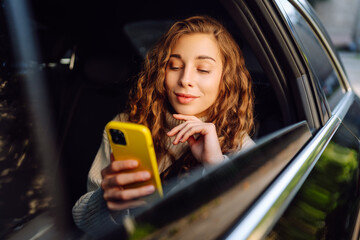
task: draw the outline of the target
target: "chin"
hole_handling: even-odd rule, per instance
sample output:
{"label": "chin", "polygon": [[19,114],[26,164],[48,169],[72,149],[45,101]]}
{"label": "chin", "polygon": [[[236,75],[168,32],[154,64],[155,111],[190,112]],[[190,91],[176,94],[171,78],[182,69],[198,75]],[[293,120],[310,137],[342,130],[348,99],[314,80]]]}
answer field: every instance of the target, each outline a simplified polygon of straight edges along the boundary
{"label": "chin", "polygon": [[179,110],[175,109],[175,112],[178,114],[180,114],[192,116],[198,114],[196,112],[190,111]]}
{"label": "chin", "polygon": [[180,114],[191,116],[203,116],[207,114],[205,113],[207,109],[203,109],[197,110],[199,109],[194,109],[194,106],[183,106],[175,105],[175,107],[172,106],[172,110],[173,109],[175,113]]}

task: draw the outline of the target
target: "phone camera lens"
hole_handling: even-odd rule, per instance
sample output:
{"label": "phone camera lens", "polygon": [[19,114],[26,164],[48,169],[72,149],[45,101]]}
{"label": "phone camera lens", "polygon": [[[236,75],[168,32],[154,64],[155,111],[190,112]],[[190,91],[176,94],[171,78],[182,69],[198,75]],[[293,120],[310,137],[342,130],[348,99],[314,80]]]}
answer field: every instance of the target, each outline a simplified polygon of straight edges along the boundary
{"label": "phone camera lens", "polygon": [[126,141],[124,133],[122,131],[115,129],[110,129],[110,134],[114,143],[117,144],[122,145],[126,145]]}

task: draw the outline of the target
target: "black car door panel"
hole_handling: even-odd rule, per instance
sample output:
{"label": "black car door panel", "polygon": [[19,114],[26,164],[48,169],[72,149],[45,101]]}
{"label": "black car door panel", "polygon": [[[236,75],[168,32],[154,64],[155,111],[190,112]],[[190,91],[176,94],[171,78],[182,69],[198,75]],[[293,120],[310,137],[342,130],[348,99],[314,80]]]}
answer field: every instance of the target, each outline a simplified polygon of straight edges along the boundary
{"label": "black car door panel", "polygon": [[[146,231],[150,238],[157,239],[161,236],[167,239],[190,238],[215,239],[231,231],[233,224],[239,221],[246,222],[243,217],[247,215],[248,209],[259,196],[266,190],[269,185],[283,170],[297,154],[311,137],[311,133],[306,122],[304,121],[281,130],[259,140],[256,146],[235,156],[231,157],[229,161],[220,166],[210,170],[204,175],[201,169],[198,175],[196,170],[193,175],[177,186],[177,190],[169,194],[166,198],[140,213],[132,220],[127,220],[124,226],[129,226],[128,221],[132,221],[131,226],[135,226],[135,233]],[[124,234],[123,230],[118,230],[110,235],[113,236],[117,234]],[[251,229],[251,225],[247,225],[246,229]],[[253,207],[248,211],[253,212]],[[258,200],[262,201],[263,197]]]}

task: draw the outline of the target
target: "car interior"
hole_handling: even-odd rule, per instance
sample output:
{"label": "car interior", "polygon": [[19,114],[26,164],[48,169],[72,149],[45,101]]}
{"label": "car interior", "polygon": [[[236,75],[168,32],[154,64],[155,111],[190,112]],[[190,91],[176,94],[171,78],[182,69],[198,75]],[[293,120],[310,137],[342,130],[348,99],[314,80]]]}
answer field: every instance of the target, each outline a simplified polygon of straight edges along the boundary
{"label": "car interior", "polygon": [[[96,153],[99,147],[105,124],[125,109],[129,90],[133,83],[141,67],[142,61],[147,51],[169,27],[175,20],[198,14],[205,14],[217,18],[226,26],[238,43],[243,52],[248,70],[251,74],[255,96],[255,115],[256,127],[252,137],[255,140],[285,126],[278,101],[271,84],[268,80],[252,50],[239,32],[237,27],[226,13],[225,9],[214,2],[206,2],[206,7],[200,3],[193,4],[190,12],[185,3],[169,12],[163,11],[163,7],[154,3],[144,6],[139,10],[136,3],[124,6],[120,3],[109,3],[117,6],[101,5],[90,5],[88,10],[74,21],[74,26],[57,31],[59,22],[51,22],[39,29],[40,43],[46,65],[45,70],[48,82],[49,93],[57,129],[59,151],[62,166],[65,173],[66,187],[69,191],[70,203],[74,203],[86,190],[87,174]],[[43,25],[46,19],[39,19]],[[94,17],[89,17],[94,13]]]}
{"label": "car interior", "polygon": [[[246,236],[263,236],[271,229],[268,239],[282,237],[289,230],[297,235],[299,231],[291,226],[299,225],[300,229],[309,225],[312,236],[320,236],[313,227],[320,228],[324,236],[350,236],[352,228],[358,228],[360,220],[358,215],[359,195],[354,193],[358,184],[358,149],[357,128],[358,98],[340,85],[340,75],[329,56],[332,52],[311,24],[312,18],[295,7],[298,1],[286,1],[184,0],[179,2],[134,0],[130,2],[112,1],[108,2],[59,0],[52,1],[34,0],[6,0],[1,2],[0,15],[0,209],[0,239],[87,239],[92,233],[111,238],[137,237],[139,233],[152,239],[184,238],[216,239]],[[87,175],[101,142],[105,125],[118,114],[126,110],[129,92],[136,80],[146,54],[161,36],[174,22],[195,15],[208,15],[220,21],[230,32],[241,48],[250,74],[255,97],[254,114],[255,127],[250,135],[257,145],[230,156],[228,160],[212,168],[195,168],[180,177],[163,181],[166,198],[158,198],[142,207],[129,210],[130,217],[119,212],[119,218],[107,219],[119,223],[114,225],[106,221],[93,224],[86,235],[74,225],[71,210],[74,204],[87,190]],[[280,12],[284,4],[289,4],[285,13]],[[314,213],[322,216],[313,223]],[[313,197],[320,200],[312,204]],[[103,214],[108,217],[107,212],[93,212]]]}
{"label": "car interior", "polygon": [[246,65],[251,75],[255,97],[255,105],[254,114],[256,126],[251,138],[255,140],[286,126],[281,109],[272,85],[258,61],[256,56],[222,5],[214,1],[201,1],[197,2],[185,1],[175,7],[171,6],[163,7],[170,3],[165,1],[140,3],[136,0],[126,4],[119,1],[114,1],[100,4],[92,2],[87,3],[86,7],[79,3],[72,3],[72,8],[67,8],[64,3],[57,2],[52,5],[43,1],[33,1],[32,8],[34,12],[34,30],[39,38],[42,62],[39,66],[46,75],[48,95],[56,128],[58,153],[60,157],[60,164],[65,175],[65,187],[68,191],[69,205],[69,218],[71,218],[71,207],[81,195],[86,192],[87,175],[92,162],[99,147],[105,125],[119,113],[125,110],[129,91],[140,69],[145,54],[174,21],[195,15],[208,15],[216,18],[223,23],[237,41],[244,54]]}

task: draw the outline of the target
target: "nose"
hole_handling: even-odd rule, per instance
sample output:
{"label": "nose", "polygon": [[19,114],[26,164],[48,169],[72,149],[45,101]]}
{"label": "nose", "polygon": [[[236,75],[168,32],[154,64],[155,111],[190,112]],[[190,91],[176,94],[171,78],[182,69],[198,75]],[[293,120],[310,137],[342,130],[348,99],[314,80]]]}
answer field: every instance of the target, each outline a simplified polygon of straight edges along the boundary
{"label": "nose", "polygon": [[193,77],[194,77],[192,73],[191,68],[187,67],[184,67],[181,75],[179,79],[179,85],[181,85],[183,87],[193,87],[194,85],[194,81]]}

